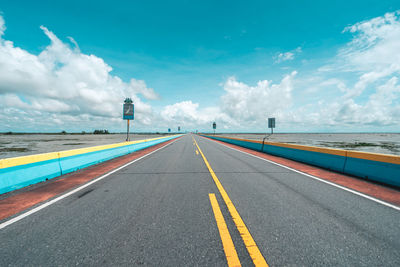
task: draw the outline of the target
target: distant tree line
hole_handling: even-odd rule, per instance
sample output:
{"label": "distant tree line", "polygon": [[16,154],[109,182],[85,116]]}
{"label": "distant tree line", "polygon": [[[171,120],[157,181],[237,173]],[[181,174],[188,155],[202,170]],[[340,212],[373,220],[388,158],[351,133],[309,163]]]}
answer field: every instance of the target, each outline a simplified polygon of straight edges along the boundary
{"label": "distant tree line", "polygon": [[109,131],[106,129],[102,130],[94,130],[93,134],[109,134]]}

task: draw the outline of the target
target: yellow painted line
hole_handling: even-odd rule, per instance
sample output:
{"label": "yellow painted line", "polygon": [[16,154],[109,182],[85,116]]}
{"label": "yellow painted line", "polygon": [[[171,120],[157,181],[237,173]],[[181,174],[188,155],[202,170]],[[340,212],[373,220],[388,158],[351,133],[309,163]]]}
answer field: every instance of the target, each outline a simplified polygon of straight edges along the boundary
{"label": "yellow painted line", "polygon": [[234,266],[241,266],[238,256],[231,237],[223,216],[221,211],[217,200],[215,196],[215,194],[209,194],[209,197],[214,214],[217,225],[220,235],[228,265],[229,267]]}
{"label": "yellow painted line", "polygon": [[264,257],[261,253],[240,215],[220,182],[203,153],[193,136],[192,137],[193,139],[212,177],[221,195],[225,202],[233,220],[239,232],[253,262],[255,266],[268,266],[268,265]]}
{"label": "yellow painted line", "polygon": [[196,151],[196,155],[200,154],[199,153],[197,149]]}
{"label": "yellow painted line", "polygon": [[352,151],[348,151],[347,153],[347,157],[350,158],[355,158],[367,160],[376,161],[394,164],[400,164],[400,156],[396,155],[390,155],[375,153],[368,152]]}
{"label": "yellow painted line", "polygon": [[32,155],[16,157],[10,158],[0,159],[0,169],[22,165],[31,163],[44,161],[49,160],[58,159],[59,157],[59,153],[57,152],[51,152],[49,153],[44,153]]}

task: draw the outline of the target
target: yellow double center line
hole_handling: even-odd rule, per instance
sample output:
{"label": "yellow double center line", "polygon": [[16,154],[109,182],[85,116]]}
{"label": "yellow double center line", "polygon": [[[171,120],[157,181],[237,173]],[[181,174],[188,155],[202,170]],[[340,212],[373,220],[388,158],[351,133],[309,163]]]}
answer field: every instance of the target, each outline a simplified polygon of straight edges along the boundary
{"label": "yellow double center line", "polygon": [[215,196],[215,194],[209,194],[209,197],[210,201],[214,214],[215,218],[222,242],[225,254],[227,259],[228,265],[230,267],[237,267],[241,266],[237,253],[225,221],[217,200]]}
{"label": "yellow double center line", "polygon": [[[237,228],[253,262],[257,266],[268,266],[267,262],[261,253],[250,233],[248,229],[242,219],[219,180],[210,165],[199,146],[198,145],[196,140],[192,137],[194,142],[206,165],[220,193],[226,205]],[[228,262],[228,266],[234,266],[229,264],[229,259]],[[228,260],[228,255],[226,255],[226,256]]]}

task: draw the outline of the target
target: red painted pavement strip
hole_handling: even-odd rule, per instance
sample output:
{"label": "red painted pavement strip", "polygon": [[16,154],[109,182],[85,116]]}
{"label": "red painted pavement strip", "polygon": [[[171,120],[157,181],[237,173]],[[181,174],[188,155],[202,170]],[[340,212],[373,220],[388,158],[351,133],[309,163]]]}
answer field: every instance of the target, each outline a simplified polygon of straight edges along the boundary
{"label": "red painted pavement strip", "polygon": [[334,183],[362,193],[398,206],[400,206],[400,191],[364,180],[361,180],[357,178],[341,174],[331,171],[291,160],[267,154],[253,150],[231,144],[209,138],[208,139],[218,142],[222,144],[242,151],[280,164],[294,169]]}
{"label": "red painted pavement strip", "polygon": [[161,147],[165,146],[169,143],[180,138],[167,141],[163,143],[123,156],[86,168],[80,170],[69,174],[64,175],[59,178],[43,183],[43,186],[36,187],[31,190],[11,195],[12,196],[0,200],[0,221],[5,219],[51,198],[58,196],[58,195],[96,178],[123,165],[147,154]]}

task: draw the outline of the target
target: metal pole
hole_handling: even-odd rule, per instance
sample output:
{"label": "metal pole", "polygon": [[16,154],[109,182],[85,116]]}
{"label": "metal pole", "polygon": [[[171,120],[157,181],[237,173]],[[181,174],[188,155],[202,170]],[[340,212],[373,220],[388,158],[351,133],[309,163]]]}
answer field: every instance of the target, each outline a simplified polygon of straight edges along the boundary
{"label": "metal pole", "polygon": [[127,121],[127,136],[126,141],[129,141],[129,118]]}
{"label": "metal pole", "polygon": [[265,141],[268,137],[268,136],[267,132],[266,135],[263,139],[261,150],[261,152],[263,152]]}

